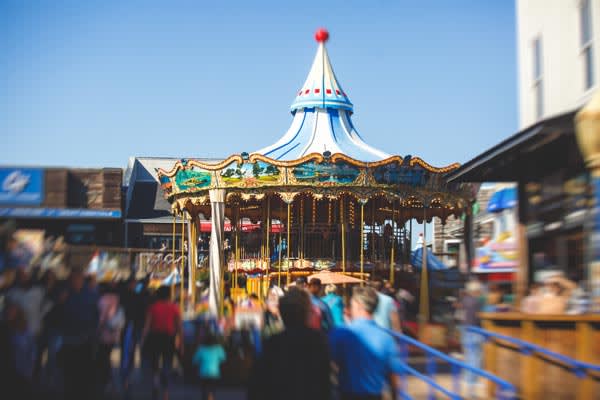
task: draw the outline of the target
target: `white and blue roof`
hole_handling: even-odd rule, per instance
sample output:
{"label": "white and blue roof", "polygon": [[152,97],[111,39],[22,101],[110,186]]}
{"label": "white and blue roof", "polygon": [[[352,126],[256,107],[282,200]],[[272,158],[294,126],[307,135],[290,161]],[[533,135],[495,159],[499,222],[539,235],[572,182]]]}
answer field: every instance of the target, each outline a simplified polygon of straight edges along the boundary
{"label": "white and blue roof", "polygon": [[291,106],[291,111],[294,116],[292,123],[286,134],[275,143],[255,152],[276,160],[287,161],[298,159],[308,154],[329,152],[332,154],[341,153],[357,160],[368,162],[377,161],[390,157],[387,153],[372,147],[365,143],[354,127],[350,117],[353,112],[353,105],[339,83],[333,71],[325,45],[329,35],[325,29],[319,29],[315,36],[319,44],[311,69],[305,82]]}

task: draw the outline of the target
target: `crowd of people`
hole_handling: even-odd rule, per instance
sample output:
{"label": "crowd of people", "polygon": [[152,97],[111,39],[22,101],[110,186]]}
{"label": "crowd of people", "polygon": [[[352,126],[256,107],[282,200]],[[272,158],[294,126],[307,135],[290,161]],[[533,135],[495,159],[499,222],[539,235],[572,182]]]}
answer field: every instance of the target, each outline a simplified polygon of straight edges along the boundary
{"label": "crowd of people", "polygon": [[[135,365],[144,365],[154,398],[167,399],[175,359],[183,369],[193,368],[194,380],[200,383],[202,399],[213,400],[215,391],[222,380],[225,364],[244,364],[247,368],[248,398],[265,400],[285,397],[292,399],[381,399],[384,393],[392,396],[400,389],[398,375],[403,368],[393,332],[401,332],[407,303],[415,298],[401,289],[397,294],[389,283],[376,279],[361,285],[346,288],[300,277],[286,288],[271,287],[264,298],[250,293],[232,300],[228,318],[230,324],[216,320],[201,334],[187,335],[180,307],[171,288],[166,286],[150,291],[147,280],[96,282],[93,275],[87,275],[81,270],[72,270],[66,280],[59,280],[51,269],[44,272],[28,269],[17,269],[14,283],[0,294],[2,314],[0,321],[0,386],[24,399],[40,393],[55,393],[66,399],[97,398],[118,393],[129,394]],[[470,281],[456,303],[456,318],[461,326],[478,326],[480,311],[500,311],[513,309],[511,296],[500,286],[492,284],[486,290],[478,281]],[[521,310],[527,313],[565,313],[577,286],[564,278],[552,277],[543,286],[533,285],[529,295],[520,303]],[[465,361],[473,367],[481,368],[483,339],[478,335],[463,329],[460,335]],[[466,372],[465,380],[469,388],[476,385],[476,375]],[[231,351],[231,346],[244,347],[251,356],[244,359],[243,351]]]}
{"label": "crowd of people", "polygon": [[390,332],[390,328],[399,329],[399,310],[391,297],[384,293],[382,282],[376,281],[368,286],[354,286],[348,304],[336,293],[337,289],[333,284],[323,288],[319,279],[312,279],[308,284],[304,278],[299,278],[278,301],[278,315],[285,329],[273,334],[265,339],[262,351],[258,356],[249,379],[248,400],[291,399],[318,399],[367,400],[382,399],[384,395],[393,400],[400,389],[399,375],[402,371],[402,363],[397,342]]}
{"label": "crowd of people", "polygon": [[[214,399],[214,391],[222,377],[223,366],[228,357],[224,335],[236,336],[217,323],[202,335],[193,336],[190,354],[185,331],[181,311],[169,287],[161,287],[154,291],[149,290],[147,281],[99,282],[81,270],[72,270],[66,280],[59,280],[50,269],[44,273],[29,269],[18,269],[13,284],[0,294],[2,315],[0,322],[0,376],[2,388],[23,398],[36,398],[44,395],[64,399],[97,398],[129,393],[136,363],[146,367],[154,398],[168,398],[174,360],[184,367],[189,359],[202,391],[202,399]],[[272,287],[263,302],[254,295],[244,297],[247,305],[262,315],[252,322],[259,337],[249,339],[253,343],[248,395],[252,399],[281,398],[282,393],[291,398],[331,399],[337,387],[344,399],[378,398],[385,388],[394,388],[397,382],[391,378],[393,372],[398,372],[399,359],[393,337],[387,333],[388,329],[400,330],[401,304],[389,295],[384,284],[377,280],[365,288],[357,287],[344,298],[335,285],[323,286],[318,279],[300,278],[285,290]],[[355,362],[365,366],[364,378],[357,383],[356,376],[364,374],[351,367]],[[242,300],[234,308],[243,314]],[[332,381],[331,362],[337,367]],[[247,325],[249,320],[240,320]]]}
{"label": "crowd of people", "polygon": [[[40,279],[36,270],[18,269],[13,283],[2,295],[2,317],[0,321],[1,387],[8,392],[16,394],[20,398],[36,398],[45,395],[68,399],[98,398],[115,391],[120,387],[127,388],[134,365],[134,352],[143,339],[144,324],[148,322],[148,307],[154,300],[140,282],[133,280],[98,284],[92,276],[86,276],[82,270],[72,270],[66,280],[58,280],[53,270],[47,270]],[[120,366],[115,372],[111,357],[116,348],[120,353]]]}

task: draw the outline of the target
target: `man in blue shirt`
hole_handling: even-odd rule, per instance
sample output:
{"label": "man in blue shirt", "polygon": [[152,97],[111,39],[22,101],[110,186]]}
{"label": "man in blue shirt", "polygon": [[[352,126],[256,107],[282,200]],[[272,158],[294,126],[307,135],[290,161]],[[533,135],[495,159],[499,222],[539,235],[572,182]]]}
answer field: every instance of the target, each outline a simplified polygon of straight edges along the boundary
{"label": "man in blue shirt", "polygon": [[342,400],[381,400],[387,383],[391,388],[393,400],[400,387],[400,380],[398,375],[403,368],[397,343],[393,337],[385,330],[378,326],[373,319],[373,313],[377,307],[378,299],[377,293],[372,287],[355,287],[350,304],[350,314],[353,321],[348,325],[334,330],[330,335],[331,356],[338,369],[338,380]]}

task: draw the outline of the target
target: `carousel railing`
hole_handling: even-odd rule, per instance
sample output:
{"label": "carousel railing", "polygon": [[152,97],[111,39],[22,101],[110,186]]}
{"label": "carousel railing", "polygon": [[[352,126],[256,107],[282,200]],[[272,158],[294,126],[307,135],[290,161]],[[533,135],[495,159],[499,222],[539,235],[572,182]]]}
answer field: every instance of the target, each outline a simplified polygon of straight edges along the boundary
{"label": "carousel railing", "polygon": [[[404,399],[412,399],[406,392],[407,384],[406,377],[408,373],[425,382],[429,386],[428,400],[434,400],[436,392],[441,393],[451,399],[462,399],[461,390],[460,374],[463,369],[483,378],[495,383],[497,387],[496,398],[502,400],[509,400],[516,399],[516,389],[514,385],[507,381],[482,369],[473,367],[461,361],[451,357],[408,336],[391,331],[387,331],[397,340],[400,346],[400,351],[404,367],[401,375],[402,389],[398,396]],[[452,373],[453,385],[452,391],[443,387],[435,381],[437,370],[436,358],[450,365]],[[408,350],[409,346],[413,346],[424,352],[427,358],[426,367],[426,374],[421,373],[408,365]]]}

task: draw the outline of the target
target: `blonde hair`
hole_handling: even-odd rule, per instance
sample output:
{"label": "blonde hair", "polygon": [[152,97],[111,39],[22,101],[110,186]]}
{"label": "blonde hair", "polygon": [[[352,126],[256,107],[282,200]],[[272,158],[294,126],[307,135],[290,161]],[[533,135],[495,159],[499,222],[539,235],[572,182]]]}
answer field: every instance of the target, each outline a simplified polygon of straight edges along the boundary
{"label": "blonde hair", "polygon": [[337,286],[334,284],[328,284],[325,288],[325,294],[336,293],[337,291]]}

